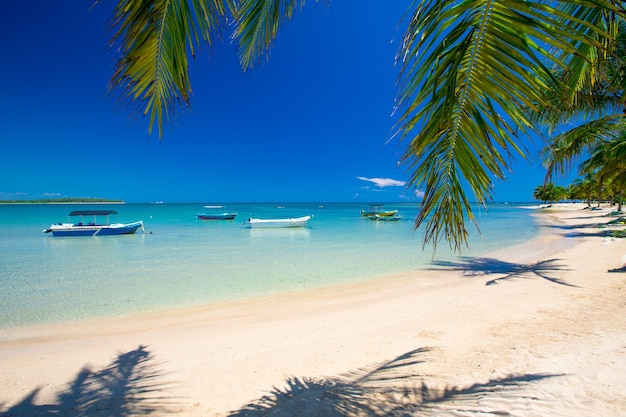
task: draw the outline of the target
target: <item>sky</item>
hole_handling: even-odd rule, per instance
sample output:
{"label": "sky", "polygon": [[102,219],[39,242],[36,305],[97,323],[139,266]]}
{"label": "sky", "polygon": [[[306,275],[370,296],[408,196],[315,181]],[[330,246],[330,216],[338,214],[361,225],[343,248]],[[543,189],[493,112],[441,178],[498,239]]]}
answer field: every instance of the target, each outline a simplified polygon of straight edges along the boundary
{"label": "sky", "polygon": [[[107,27],[115,2],[31,1],[7,2],[0,17],[1,82],[0,93],[0,199],[29,199],[71,197],[119,199],[129,202],[384,202],[419,201],[419,194],[404,185],[410,174],[399,164],[405,145],[392,136],[397,115],[393,114],[399,68],[394,63],[403,32],[402,18],[412,0],[387,2],[356,0],[310,2],[289,22],[284,24],[267,57],[245,73],[238,64],[237,45],[226,39],[210,51],[204,48],[189,65],[192,89],[191,110],[182,110],[166,125],[162,139],[156,131],[149,135],[147,120],[133,116],[106,91],[118,56],[108,45],[112,34]],[[507,182],[495,181],[494,198],[496,202],[531,202],[533,189],[543,183],[545,172],[535,154],[541,143],[527,141],[530,159],[515,158]]]}

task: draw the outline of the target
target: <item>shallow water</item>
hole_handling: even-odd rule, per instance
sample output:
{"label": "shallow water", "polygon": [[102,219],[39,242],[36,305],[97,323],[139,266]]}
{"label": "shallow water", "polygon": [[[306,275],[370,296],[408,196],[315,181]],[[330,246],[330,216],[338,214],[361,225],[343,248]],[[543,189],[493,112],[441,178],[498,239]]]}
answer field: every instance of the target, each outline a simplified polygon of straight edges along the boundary
{"label": "shallow water", "polygon": [[[195,216],[202,208],[202,204],[62,205],[0,205],[0,328],[99,317],[121,316],[136,313],[194,306],[292,290],[327,286],[370,279],[384,275],[427,267],[433,259],[431,248],[422,249],[422,234],[413,230],[413,221],[417,212],[417,204],[387,204],[386,209],[398,209],[403,219],[397,222],[376,222],[359,216],[364,204],[315,203],[311,204],[285,204],[283,209],[274,204],[228,204],[226,210],[239,212],[238,218],[231,221],[200,221]],[[527,210],[515,205],[491,205],[487,214],[479,210],[480,236],[470,224],[470,247],[463,255],[476,256],[530,239],[537,233],[537,226]],[[125,222],[144,220],[146,234],[94,237],[54,237],[42,231],[51,224],[67,220],[67,214],[74,209],[117,209],[119,216],[110,220]],[[249,217],[296,217],[310,214],[314,216],[305,229],[247,229],[242,223]],[[440,242],[436,260],[454,259],[446,242]]]}

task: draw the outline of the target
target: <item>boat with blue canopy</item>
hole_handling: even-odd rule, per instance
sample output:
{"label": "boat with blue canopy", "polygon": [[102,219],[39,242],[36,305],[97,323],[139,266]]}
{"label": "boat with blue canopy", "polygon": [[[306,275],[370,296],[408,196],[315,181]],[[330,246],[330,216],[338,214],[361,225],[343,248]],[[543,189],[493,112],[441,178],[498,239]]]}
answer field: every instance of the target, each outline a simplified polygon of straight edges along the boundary
{"label": "boat with blue canopy", "polygon": [[138,221],[130,223],[110,223],[110,216],[119,214],[114,210],[77,210],[70,213],[68,218],[80,218],[79,221],[52,224],[49,228],[44,229],[44,233],[50,233],[54,236],[95,236],[114,235],[133,234],[140,228],[144,231],[143,221]]}

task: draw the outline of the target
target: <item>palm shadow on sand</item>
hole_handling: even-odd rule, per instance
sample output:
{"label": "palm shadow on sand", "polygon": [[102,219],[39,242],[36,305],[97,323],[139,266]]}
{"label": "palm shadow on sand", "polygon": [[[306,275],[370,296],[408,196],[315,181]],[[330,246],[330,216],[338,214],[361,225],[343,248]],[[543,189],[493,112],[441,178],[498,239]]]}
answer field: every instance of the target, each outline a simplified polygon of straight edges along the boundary
{"label": "palm shadow on sand", "polygon": [[[532,383],[562,375],[552,374],[532,374],[514,375],[464,387],[445,387],[437,390],[426,385],[415,367],[425,361],[420,357],[430,352],[429,348],[421,348],[405,353],[392,360],[374,365],[334,378],[317,379],[304,377],[286,379],[284,388],[274,387],[270,393],[238,410],[229,413],[227,417],[334,417],[357,416],[372,417],[393,416],[412,417],[427,415],[453,409],[462,409],[469,412],[481,413],[485,411],[484,401],[492,397],[505,397],[526,402],[539,399],[524,394],[524,387]],[[167,395],[168,384],[159,381],[163,378],[153,357],[143,346],[121,355],[106,368],[96,372],[86,368],[81,371],[67,390],[58,394],[57,399],[53,404],[41,405],[36,404],[36,398],[40,388],[35,389],[19,403],[0,413],[2,417],[79,417],[94,416],[121,417],[145,415],[184,415],[185,405],[178,399]],[[509,416],[507,412],[496,410],[498,416]]]}
{"label": "palm shadow on sand", "polygon": [[[158,369],[159,365],[145,347],[139,345],[137,349],[121,354],[107,367],[98,371],[93,371],[87,367],[81,370],[66,391],[58,393],[55,403],[39,405],[36,401],[41,387],[35,389],[19,402],[1,413],[0,417],[40,417],[65,416],[80,417],[95,416],[122,417],[140,415],[148,415],[152,413],[167,413],[177,408],[176,399],[165,395],[168,384],[161,382],[162,375]],[[5,407],[0,403],[0,410]]]}
{"label": "palm shadow on sand", "polygon": [[500,283],[502,281],[511,281],[517,279],[524,279],[536,277],[561,285],[578,287],[550,275],[554,272],[567,270],[558,264],[559,259],[544,260],[529,264],[508,262],[492,258],[478,257],[480,258],[466,257],[461,257],[459,261],[455,262],[449,261],[434,261],[435,268],[429,268],[432,270],[447,270],[462,271],[465,276],[492,275],[501,275],[486,282],[486,285],[492,285]]}
{"label": "palm shadow on sand", "polygon": [[[326,379],[304,378],[287,378],[284,388],[274,387],[270,393],[238,410],[230,413],[227,417],[330,417],[363,416],[372,417],[393,416],[404,417],[428,415],[450,409],[462,409],[467,412],[484,413],[484,406],[479,403],[491,395],[505,395],[524,400],[524,395],[515,391],[528,384],[548,378],[559,376],[555,374],[535,374],[515,375],[465,387],[446,387],[442,389],[434,389],[427,386],[420,375],[409,368],[422,362],[417,358],[430,350],[423,348],[409,352],[390,361],[353,372],[336,378]],[[510,415],[500,409],[498,415]]]}
{"label": "palm shadow on sand", "polygon": [[625,273],[626,271],[626,265],[624,265],[624,266],[608,270],[608,272],[614,273],[617,272]]}

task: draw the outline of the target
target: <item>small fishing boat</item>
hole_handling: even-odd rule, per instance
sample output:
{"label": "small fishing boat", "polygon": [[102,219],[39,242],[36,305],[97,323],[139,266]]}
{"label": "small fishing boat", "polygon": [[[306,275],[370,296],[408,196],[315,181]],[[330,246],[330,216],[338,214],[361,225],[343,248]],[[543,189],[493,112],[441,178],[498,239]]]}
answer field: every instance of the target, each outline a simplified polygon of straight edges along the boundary
{"label": "small fishing boat", "polygon": [[388,217],[395,216],[398,212],[398,210],[385,210],[383,204],[370,204],[368,210],[361,210],[361,215],[364,217],[368,217],[371,215],[377,215],[383,217]]}
{"label": "small fishing boat", "polygon": [[204,206],[205,209],[213,210],[211,212],[207,212],[197,213],[197,218],[203,220],[231,220],[235,218],[239,213],[233,213],[223,212],[224,206]]}
{"label": "small fishing boat", "polygon": [[386,215],[375,214],[371,214],[367,216],[367,217],[372,220],[379,221],[387,221],[385,222],[396,221],[401,220],[402,217],[398,215],[390,215],[392,216]]}
{"label": "small fishing boat", "polygon": [[247,227],[252,228],[286,228],[301,227],[305,227],[307,222],[311,219],[310,215],[296,218],[268,219],[262,219],[250,218],[244,223]]}
{"label": "small fishing boat", "polygon": [[110,215],[118,215],[117,211],[111,210],[80,210],[72,211],[69,215],[70,219],[74,217],[80,217],[80,221],[68,223],[60,223],[52,224],[49,228],[44,229],[44,233],[52,233],[53,236],[93,236],[114,235],[133,234],[140,228],[145,232],[142,221],[138,221],[130,223],[112,223],[108,220]]}

